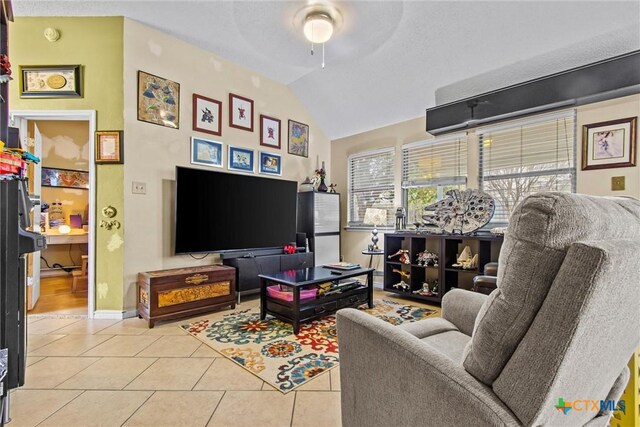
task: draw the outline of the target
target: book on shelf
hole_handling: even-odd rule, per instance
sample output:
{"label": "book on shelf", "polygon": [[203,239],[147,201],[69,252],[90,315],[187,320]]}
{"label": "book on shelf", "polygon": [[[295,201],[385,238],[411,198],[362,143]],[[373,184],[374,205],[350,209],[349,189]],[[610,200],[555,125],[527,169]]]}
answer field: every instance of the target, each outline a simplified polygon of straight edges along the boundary
{"label": "book on shelf", "polygon": [[324,267],[340,270],[351,270],[355,269],[360,268],[359,264],[344,262],[338,262],[336,263],[324,264]]}

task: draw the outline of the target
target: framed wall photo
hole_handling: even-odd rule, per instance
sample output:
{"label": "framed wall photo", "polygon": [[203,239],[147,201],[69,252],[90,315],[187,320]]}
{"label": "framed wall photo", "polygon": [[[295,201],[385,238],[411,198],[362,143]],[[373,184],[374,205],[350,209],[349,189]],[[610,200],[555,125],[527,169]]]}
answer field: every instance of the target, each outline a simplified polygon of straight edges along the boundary
{"label": "framed wall photo", "polygon": [[288,153],[304,157],[308,157],[309,141],[309,126],[305,124],[292,120],[288,120]]}
{"label": "framed wall photo", "polygon": [[241,129],[249,131],[253,131],[253,100],[235,94],[229,93],[229,126],[235,128]]}
{"label": "framed wall photo", "polygon": [[282,176],[282,160],[280,155],[272,153],[262,152],[262,150],[259,154],[259,173],[264,174],[275,175]]}
{"label": "framed wall photo", "polygon": [[58,187],[78,189],[89,189],[89,172],[87,171],[42,167],[41,185],[49,187]]}
{"label": "framed wall photo", "polygon": [[200,165],[218,167],[223,167],[223,146],[222,142],[212,141],[194,137],[191,137],[191,163]]}
{"label": "framed wall photo", "polygon": [[209,98],[193,93],[193,130],[220,136],[222,135],[222,130],[221,126],[222,120],[222,102]]}
{"label": "framed wall photo", "polygon": [[81,65],[60,65],[58,66],[24,66],[20,67],[21,73],[21,89],[20,98],[53,98],[82,97]]}
{"label": "framed wall photo", "polygon": [[137,115],[138,120],[176,129],[179,129],[180,93],[180,84],[167,79],[138,70],[138,110]]}
{"label": "framed wall photo", "polygon": [[585,125],[583,126],[582,149],[582,170],[599,169],[623,167],[630,167],[636,165],[637,137],[636,131],[637,127],[637,116],[627,118]]}
{"label": "framed wall photo", "polygon": [[280,130],[281,126],[281,121],[278,119],[264,115],[260,115],[260,145],[266,146],[279,149],[281,148],[281,134]]}
{"label": "framed wall photo", "polygon": [[96,131],[96,137],[95,164],[123,164],[123,131]]}
{"label": "framed wall photo", "polygon": [[239,147],[229,146],[228,153],[228,169],[243,172],[254,173],[254,151],[249,149],[241,148]]}

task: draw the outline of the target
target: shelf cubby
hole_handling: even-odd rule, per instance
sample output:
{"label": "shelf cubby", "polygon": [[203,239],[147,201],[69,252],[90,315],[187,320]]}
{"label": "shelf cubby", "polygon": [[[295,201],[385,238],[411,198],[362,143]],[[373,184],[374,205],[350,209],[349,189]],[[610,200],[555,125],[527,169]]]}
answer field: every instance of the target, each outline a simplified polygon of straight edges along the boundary
{"label": "shelf cubby", "polygon": [[[498,260],[499,253],[502,242],[502,236],[494,235],[448,235],[413,233],[385,234],[384,278],[383,290],[426,302],[439,304],[447,291],[454,288],[471,289],[474,276],[481,274],[486,263]],[[478,267],[470,270],[452,267],[465,246],[469,246],[473,254],[478,254]],[[425,251],[435,253],[439,258],[438,266],[422,266],[417,264],[417,257],[419,253]],[[437,279],[438,285],[438,295],[421,295],[412,293],[423,288],[424,281],[433,285]],[[408,250],[411,264],[404,264],[398,261],[398,257],[389,259],[388,255],[395,254],[399,249]],[[403,279],[410,286],[410,290],[403,290],[392,287]],[[409,272],[411,276],[407,280],[393,269]]]}

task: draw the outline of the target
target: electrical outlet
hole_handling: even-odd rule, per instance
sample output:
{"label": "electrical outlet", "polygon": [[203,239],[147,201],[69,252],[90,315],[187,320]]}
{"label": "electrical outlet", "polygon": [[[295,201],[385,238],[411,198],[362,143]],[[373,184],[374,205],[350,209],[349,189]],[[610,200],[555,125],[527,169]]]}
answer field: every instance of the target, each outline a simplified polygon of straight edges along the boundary
{"label": "electrical outlet", "polygon": [[132,182],[132,193],[135,194],[146,194],[146,183],[144,182]]}
{"label": "electrical outlet", "polygon": [[612,191],[621,191],[625,190],[625,176],[619,176],[615,177],[611,177],[611,187]]}

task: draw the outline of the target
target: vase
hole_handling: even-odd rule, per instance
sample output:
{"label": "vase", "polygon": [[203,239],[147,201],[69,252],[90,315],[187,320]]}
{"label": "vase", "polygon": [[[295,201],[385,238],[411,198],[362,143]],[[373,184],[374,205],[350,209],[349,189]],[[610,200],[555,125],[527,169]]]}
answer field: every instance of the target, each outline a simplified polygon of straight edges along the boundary
{"label": "vase", "polygon": [[317,191],[322,192],[326,192],[328,191],[328,187],[325,184],[324,178],[321,178],[320,183],[318,186],[318,187]]}

